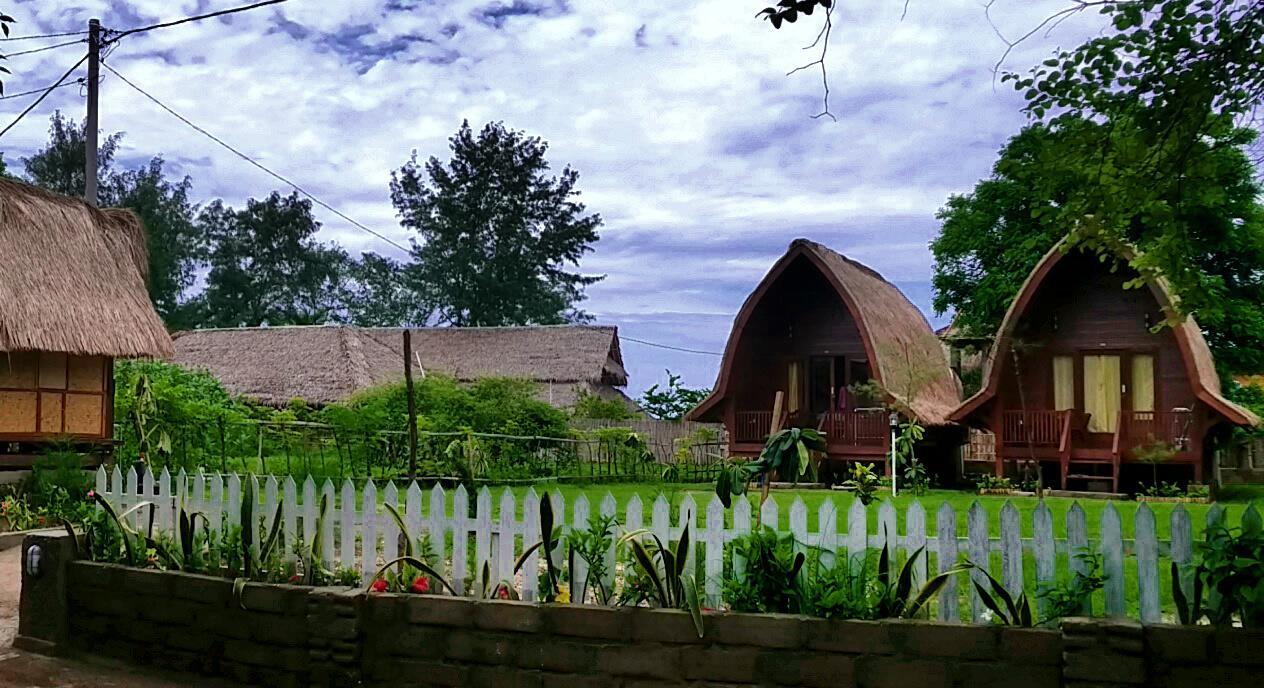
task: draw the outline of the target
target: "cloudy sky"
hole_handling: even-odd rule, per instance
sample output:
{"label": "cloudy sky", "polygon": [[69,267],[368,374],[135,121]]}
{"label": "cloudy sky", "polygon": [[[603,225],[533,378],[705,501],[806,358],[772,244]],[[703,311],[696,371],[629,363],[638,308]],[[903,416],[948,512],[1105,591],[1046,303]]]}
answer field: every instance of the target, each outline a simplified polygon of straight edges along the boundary
{"label": "cloudy sky", "polygon": [[[794,237],[807,236],[866,263],[900,286],[937,326],[946,320],[930,312],[930,240],[938,229],[933,215],[950,194],[964,192],[988,172],[997,148],[1024,123],[1019,96],[993,80],[992,66],[1006,49],[992,26],[1013,37],[1029,30],[1068,0],[994,0],[990,23],[979,0],[912,0],[903,19],[901,0],[841,1],[827,61],[837,122],[818,117],[822,93],[819,72],[785,73],[814,57],[803,49],[820,29],[819,15],[777,32],[754,16],[768,0],[339,0],[291,0],[283,5],[128,37],[108,56],[108,64],[166,104],[369,227],[407,244],[388,198],[388,179],[412,151],[447,158],[447,139],[465,118],[477,126],[494,119],[548,140],[552,164],[579,170],[583,200],[606,220],[601,239],[581,268],[608,277],[590,290],[586,310],[621,330],[635,394],[673,369],[694,387],[711,385],[720,358],[649,347],[630,338],[713,352],[722,350],[733,316],[744,298]],[[195,198],[236,204],[284,186],[179,122],[103,69],[101,129],[125,132],[118,162],[129,167],[161,153],[173,173],[192,177]],[[0,8],[18,20],[13,36],[78,30],[94,15],[108,28],[123,29],[244,4],[246,0],[0,1]],[[10,165],[43,143],[54,107],[81,119],[85,103],[78,87],[60,88],[0,141]],[[83,54],[81,45],[10,57],[6,94],[38,88],[53,82]],[[1079,17],[1020,46],[1006,63],[1021,69],[1099,29],[1096,16]],[[399,251],[318,207],[323,239],[399,257]],[[29,103],[31,97],[0,100],[0,120],[6,123]],[[0,44],[8,53],[74,38]]]}

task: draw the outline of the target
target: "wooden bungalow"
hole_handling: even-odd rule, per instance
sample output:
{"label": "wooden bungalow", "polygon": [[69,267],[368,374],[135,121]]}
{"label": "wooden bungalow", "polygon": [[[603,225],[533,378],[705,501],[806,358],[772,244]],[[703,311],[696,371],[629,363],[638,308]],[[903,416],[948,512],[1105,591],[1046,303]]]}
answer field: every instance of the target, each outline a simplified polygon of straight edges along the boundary
{"label": "wooden bungalow", "polygon": [[16,181],[0,179],[0,466],[25,466],[50,440],[65,441],[90,448],[108,447],[112,437],[113,363],[115,358],[168,356],[172,343],[148,296],[146,285],[147,256],[144,232],[138,219],[127,210],[98,210],[80,200],[50,193]]}
{"label": "wooden bungalow", "polygon": [[775,393],[784,392],[788,425],[821,429],[827,437],[829,460],[885,463],[890,451],[890,408],[895,408],[932,429],[928,439],[939,442],[946,452],[958,442],[947,438],[948,415],[959,402],[959,391],[944,350],[923,315],[899,290],[873,270],[817,243],[797,238],[759,284],[736,316],[713,393],[688,415],[689,420],[723,422],[729,433],[731,454],[758,455],[771,428]]}
{"label": "wooden bungalow", "polygon": [[[995,473],[1000,475],[1024,461],[1035,461],[1063,487],[1099,484],[1118,492],[1122,466],[1161,456],[1165,463],[1181,466],[1197,482],[1210,464],[1209,437],[1234,425],[1253,426],[1260,421],[1250,412],[1223,397],[1210,350],[1196,321],[1187,317],[1165,326],[1174,300],[1164,280],[1147,280],[1144,288],[1125,289],[1125,283],[1139,276],[1128,264],[1135,255],[1129,251],[1116,261],[1100,261],[1097,255],[1058,244],[1041,260],[1020,290],[1003,321],[990,354],[981,389],[950,415],[953,420],[990,430],[995,434]],[[1142,479],[1150,480],[1148,465]]]}

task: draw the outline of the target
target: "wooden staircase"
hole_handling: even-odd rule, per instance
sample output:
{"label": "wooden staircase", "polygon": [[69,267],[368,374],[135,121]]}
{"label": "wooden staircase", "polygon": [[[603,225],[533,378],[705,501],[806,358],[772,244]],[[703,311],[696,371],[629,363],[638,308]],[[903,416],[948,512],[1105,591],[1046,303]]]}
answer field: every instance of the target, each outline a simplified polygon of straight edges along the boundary
{"label": "wooden staircase", "polygon": [[1083,447],[1073,447],[1072,437],[1076,431],[1074,425],[1079,414],[1066,412],[1059,445],[1061,488],[1067,490],[1069,481],[1109,481],[1111,493],[1118,491],[1121,459],[1121,442],[1123,426],[1122,415],[1117,423],[1111,447],[1098,449]]}

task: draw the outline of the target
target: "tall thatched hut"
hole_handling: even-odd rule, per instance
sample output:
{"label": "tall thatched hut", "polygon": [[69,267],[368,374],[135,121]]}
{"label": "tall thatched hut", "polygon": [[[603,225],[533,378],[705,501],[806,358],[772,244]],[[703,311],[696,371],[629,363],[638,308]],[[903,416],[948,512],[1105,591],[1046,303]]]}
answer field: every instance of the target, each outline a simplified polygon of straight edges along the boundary
{"label": "tall thatched hut", "polygon": [[50,440],[67,438],[83,444],[108,444],[112,437],[113,361],[117,358],[170,356],[172,342],[151,303],[146,288],[147,252],[142,223],[130,211],[93,208],[81,200],[50,193],[20,182],[0,179],[0,452],[6,465],[22,464]]}

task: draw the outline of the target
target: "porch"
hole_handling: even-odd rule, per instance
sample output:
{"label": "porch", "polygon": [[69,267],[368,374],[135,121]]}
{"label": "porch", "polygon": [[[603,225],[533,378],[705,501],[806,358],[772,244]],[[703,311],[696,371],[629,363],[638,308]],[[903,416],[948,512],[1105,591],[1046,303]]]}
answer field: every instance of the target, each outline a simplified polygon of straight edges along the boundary
{"label": "porch", "polygon": [[1090,414],[1073,410],[1007,410],[1002,412],[1000,422],[997,426],[995,468],[997,475],[1004,475],[1006,462],[1033,460],[1043,463],[1055,463],[1059,468],[1061,489],[1066,489],[1069,481],[1110,481],[1112,491],[1117,491],[1121,464],[1144,463],[1145,447],[1159,445],[1172,453],[1161,462],[1166,465],[1180,464],[1192,466],[1194,482],[1202,482],[1201,440],[1194,413],[1188,409],[1174,409],[1169,411],[1118,411],[1112,424],[1094,424]]}
{"label": "porch", "polygon": [[[890,429],[888,412],[880,408],[870,408],[812,414],[800,413],[789,415],[784,427],[815,428],[825,435],[827,443],[827,459],[834,461],[860,460],[885,464],[890,451]],[[730,452],[739,455],[757,455],[762,449],[772,426],[773,410],[759,410],[737,411],[730,426]]]}

